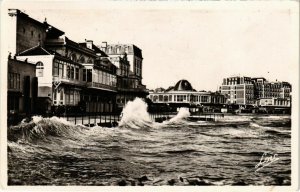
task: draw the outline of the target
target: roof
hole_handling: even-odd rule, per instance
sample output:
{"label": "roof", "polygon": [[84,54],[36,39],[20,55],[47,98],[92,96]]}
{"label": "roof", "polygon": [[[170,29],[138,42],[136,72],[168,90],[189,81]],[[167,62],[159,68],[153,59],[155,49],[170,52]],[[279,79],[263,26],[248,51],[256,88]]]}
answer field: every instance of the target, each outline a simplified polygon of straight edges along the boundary
{"label": "roof", "polygon": [[[96,45],[92,44],[92,48],[95,53],[100,53],[101,55],[101,57],[108,57],[108,55],[98,47]],[[84,47],[87,48],[87,44],[86,46],[87,43],[85,42],[81,42],[83,43],[78,43],[79,45]]]}
{"label": "roof", "polygon": [[189,81],[188,81],[184,79],[179,81],[178,81],[175,86],[174,89],[174,91],[195,91],[192,87],[192,86]]}
{"label": "roof", "polygon": [[[110,55],[117,55],[124,54],[124,52],[125,52],[130,55],[134,55],[142,59],[143,59],[142,54],[142,50],[140,48],[133,44],[107,44],[105,52]],[[130,47],[131,49],[126,51],[125,47]],[[115,50],[110,50],[109,48],[113,48]],[[101,47],[99,44],[98,47]],[[116,49],[119,48],[121,49]]]}
{"label": "roof", "polygon": [[56,55],[54,56],[65,61],[75,63],[72,60],[66,57],[65,57],[57,52],[43,47],[39,45],[36,46],[31,48],[30,48],[18,54],[18,56],[29,56],[46,55]]}
{"label": "roof", "polygon": [[135,45],[131,45],[133,46],[134,55],[138,57],[143,58],[142,55],[142,50],[136,46]]}
{"label": "roof", "polygon": [[40,45],[37,45],[37,46],[30,48],[19,53],[18,56],[25,56],[40,55],[54,55]]}

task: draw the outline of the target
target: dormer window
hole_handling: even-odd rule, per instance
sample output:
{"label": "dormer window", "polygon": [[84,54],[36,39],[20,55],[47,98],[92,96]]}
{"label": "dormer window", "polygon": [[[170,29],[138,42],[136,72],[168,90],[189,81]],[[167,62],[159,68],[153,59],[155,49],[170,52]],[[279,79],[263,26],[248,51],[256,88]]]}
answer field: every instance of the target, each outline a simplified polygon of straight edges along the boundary
{"label": "dormer window", "polygon": [[81,57],[79,62],[81,63],[85,63],[85,60],[83,56]]}
{"label": "dormer window", "polygon": [[77,62],[76,54],[72,54],[71,56],[71,60],[75,62]]}
{"label": "dormer window", "polygon": [[44,66],[42,62],[37,62],[36,67],[36,76],[39,77],[43,77],[43,74]]}

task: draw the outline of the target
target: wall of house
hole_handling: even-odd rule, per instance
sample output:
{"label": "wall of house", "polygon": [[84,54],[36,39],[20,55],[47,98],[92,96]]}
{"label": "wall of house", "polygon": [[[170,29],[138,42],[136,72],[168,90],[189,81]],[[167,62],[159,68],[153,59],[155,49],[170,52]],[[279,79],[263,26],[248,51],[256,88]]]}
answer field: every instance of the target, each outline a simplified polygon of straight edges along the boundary
{"label": "wall of house", "polygon": [[38,45],[39,43],[42,45],[46,38],[46,30],[44,26],[42,26],[42,23],[34,22],[32,18],[27,18],[24,16],[19,16],[18,14],[17,21],[16,35],[17,41],[16,39],[17,45],[17,53],[21,52],[28,49]]}
{"label": "wall of house", "polygon": [[[37,95],[37,82],[35,78],[35,64],[29,63],[24,62],[13,59],[9,59],[8,62],[8,80],[7,84],[8,88],[8,103],[7,101],[8,106],[8,110],[12,110],[14,109],[19,112],[21,113],[26,112],[31,113],[29,112],[34,111],[34,100]],[[12,100],[14,99],[14,100],[18,99],[18,106],[13,107],[13,102],[15,103],[16,102]],[[20,93],[21,94],[16,94],[16,93]]]}
{"label": "wall of house", "polygon": [[39,56],[17,56],[17,59],[22,60],[28,59],[27,60],[27,61],[33,63],[42,62],[44,66],[43,72],[43,76],[39,77],[38,78],[38,96],[41,97],[48,97],[52,98],[52,72],[52,68],[54,56],[52,55],[43,55]]}

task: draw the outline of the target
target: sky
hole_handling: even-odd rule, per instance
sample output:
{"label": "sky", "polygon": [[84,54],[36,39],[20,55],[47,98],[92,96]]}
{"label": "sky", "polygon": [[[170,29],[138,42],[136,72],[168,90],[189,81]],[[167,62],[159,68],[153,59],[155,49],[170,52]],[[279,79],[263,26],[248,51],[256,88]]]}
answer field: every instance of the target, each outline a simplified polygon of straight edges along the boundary
{"label": "sky", "polygon": [[222,79],[234,75],[238,75],[254,77],[264,77],[271,81],[283,81],[294,82],[298,74],[298,69],[299,58],[297,37],[295,37],[295,12],[288,8],[265,9],[260,6],[251,9],[239,8],[226,9],[196,8],[157,9],[144,7],[140,9],[104,8],[99,7],[91,9],[72,9],[50,8],[43,4],[38,9],[24,6],[15,7],[24,11],[33,18],[43,22],[46,16],[48,23],[64,31],[67,37],[77,42],[81,42],[86,39],[93,40],[96,45],[104,41],[111,43],[134,44],[142,49],[143,59],[143,82],[150,90],[159,87],[167,88],[174,85],[181,79],[187,79],[196,90],[216,91],[222,83]]}

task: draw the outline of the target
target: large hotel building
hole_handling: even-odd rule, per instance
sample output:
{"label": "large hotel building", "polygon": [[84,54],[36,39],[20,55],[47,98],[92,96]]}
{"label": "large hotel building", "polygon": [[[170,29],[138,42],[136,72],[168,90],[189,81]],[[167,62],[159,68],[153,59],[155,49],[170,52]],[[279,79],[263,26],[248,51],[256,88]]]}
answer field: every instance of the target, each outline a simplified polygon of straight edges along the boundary
{"label": "large hotel building", "polygon": [[292,87],[290,83],[281,81],[269,82],[263,77],[255,78],[248,77],[242,76],[234,76],[232,77],[224,78],[221,86],[220,87],[220,92],[225,95],[226,95],[228,104],[234,104],[242,106],[252,105],[253,106],[264,106],[285,107],[291,107],[291,95]]}

